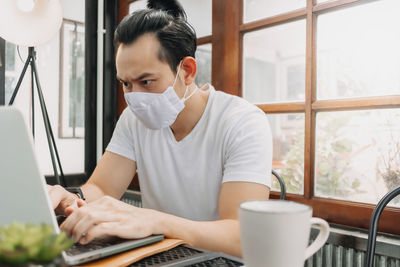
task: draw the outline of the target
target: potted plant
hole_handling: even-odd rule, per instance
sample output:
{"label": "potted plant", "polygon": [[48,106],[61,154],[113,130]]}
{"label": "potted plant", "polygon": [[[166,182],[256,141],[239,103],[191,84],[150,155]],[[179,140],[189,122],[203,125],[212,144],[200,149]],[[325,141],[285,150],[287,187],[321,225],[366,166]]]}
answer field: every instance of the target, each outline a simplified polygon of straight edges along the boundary
{"label": "potted plant", "polygon": [[71,247],[74,242],[63,231],[59,234],[54,233],[54,229],[52,226],[44,224],[39,225],[29,224],[25,224],[14,222],[14,223],[0,227],[0,266],[31,266],[35,264],[48,264],[54,261],[59,256],[62,251]]}

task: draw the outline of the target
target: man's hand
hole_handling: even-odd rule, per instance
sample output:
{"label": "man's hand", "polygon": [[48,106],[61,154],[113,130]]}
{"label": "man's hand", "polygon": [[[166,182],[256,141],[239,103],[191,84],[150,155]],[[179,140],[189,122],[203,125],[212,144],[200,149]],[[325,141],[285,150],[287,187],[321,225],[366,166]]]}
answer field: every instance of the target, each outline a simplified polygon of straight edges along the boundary
{"label": "man's hand", "polygon": [[[52,186],[48,185],[47,186],[48,191],[52,204],[53,208],[55,211],[57,215],[70,215],[68,214],[72,212],[72,210],[78,208],[77,204],[78,196],[74,194],[69,192],[59,185]],[[69,212],[67,212],[68,207],[69,208]]]}
{"label": "man's hand", "polygon": [[152,234],[157,234],[155,231],[156,211],[147,209],[139,208],[130,205],[109,196],[105,196],[88,204],[81,200],[77,202],[79,208],[74,210],[70,207],[65,210],[70,214],[61,225],[60,229],[66,232],[78,242],[82,244],[87,244],[96,238],[110,236],[116,236],[129,239],[146,237]]}

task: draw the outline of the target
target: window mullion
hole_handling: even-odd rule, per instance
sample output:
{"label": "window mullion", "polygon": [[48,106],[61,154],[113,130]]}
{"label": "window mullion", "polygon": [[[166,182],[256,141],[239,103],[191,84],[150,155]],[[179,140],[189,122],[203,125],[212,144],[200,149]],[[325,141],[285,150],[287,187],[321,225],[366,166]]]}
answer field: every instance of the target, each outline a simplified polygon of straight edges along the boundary
{"label": "window mullion", "polygon": [[305,129],[304,168],[304,195],[306,199],[311,199],[313,195],[314,179],[313,171],[314,167],[314,161],[315,147],[314,143],[315,135],[315,113],[312,109],[312,104],[315,100],[316,90],[315,74],[316,62],[315,56],[316,56],[316,40],[315,36],[316,32],[316,17],[313,13],[313,7],[315,0],[307,0],[306,37],[306,72],[305,117]]}
{"label": "window mullion", "polygon": [[234,95],[240,95],[239,87],[240,83],[238,74],[239,70],[239,63],[240,35],[239,31],[240,17],[239,13],[241,0],[227,0],[225,1],[212,1],[212,36],[213,40],[212,45],[212,73],[212,83],[217,90],[221,90]]}
{"label": "window mullion", "polygon": [[385,96],[369,97],[357,98],[334,100],[320,100],[313,102],[312,106],[313,110],[322,111],[328,111],[359,110],[369,109],[384,108],[398,108],[400,105],[400,95],[392,95],[390,96]]}

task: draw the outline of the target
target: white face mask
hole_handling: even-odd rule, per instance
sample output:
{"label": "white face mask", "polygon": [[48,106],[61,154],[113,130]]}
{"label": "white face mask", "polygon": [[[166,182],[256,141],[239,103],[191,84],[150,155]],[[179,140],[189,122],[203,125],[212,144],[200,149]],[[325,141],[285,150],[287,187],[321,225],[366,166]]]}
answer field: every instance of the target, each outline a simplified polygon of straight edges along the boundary
{"label": "white face mask", "polygon": [[197,87],[187,98],[188,86],[186,86],[184,96],[180,99],[175,92],[174,88],[180,69],[180,62],[178,69],[173,85],[168,87],[163,93],[153,93],[135,92],[125,93],[124,96],[129,108],[146,127],[154,130],[161,129],[172,125],[175,121],[179,113],[183,110],[185,106],[184,102],[190,98],[198,89]]}

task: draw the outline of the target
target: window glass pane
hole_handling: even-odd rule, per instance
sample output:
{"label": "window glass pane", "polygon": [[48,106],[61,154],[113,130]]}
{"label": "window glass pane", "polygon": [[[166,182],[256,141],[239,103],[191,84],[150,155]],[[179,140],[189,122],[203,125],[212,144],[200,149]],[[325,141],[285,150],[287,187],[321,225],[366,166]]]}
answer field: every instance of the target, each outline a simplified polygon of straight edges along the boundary
{"label": "window glass pane", "polygon": [[131,13],[135,11],[136,10],[143,9],[147,8],[147,0],[139,0],[135,1],[129,4],[129,13]]}
{"label": "window glass pane", "polygon": [[305,97],[305,78],[306,24],[305,19],[245,34],[243,46],[243,97],[252,103],[284,102],[291,101],[304,101]]}
{"label": "window glass pane", "polygon": [[198,72],[197,73],[195,83],[200,87],[207,83],[211,83],[211,69],[212,63],[211,65],[212,53],[212,45],[210,44],[204,44],[206,45],[201,45],[197,47],[196,55],[195,55],[197,63],[197,68]]}
{"label": "window glass pane", "polygon": [[9,102],[11,98],[13,92],[16,85],[16,77],[11,75],[7,75],[6,73],[5,82],[5,104],[7,105]]}
{"label": "window glass pane", "polygon": [[15,45],[12,44],[8,42],[6,42],[6,57],[5,61],[6,65],[6,71],[14,71],[15,69]]}
{"label": "window glass pane", "polygon": [[17,50],[15,45],[6,41],[5,60],[5,104],[8,104],[13,92],[16,85],[17,80],[19,73],[17,73],[16,68],[17,68],[17,64],[23,64],[21,59],[18,58],[16,54],[17,54]]}
{"label": "window glass pane", "polygon": [[[207,36],[212,34],[212,0],[183,0],[179,1],[182,5],[187,15],[188,21],[193,27],[195,29],[197,37]],[[135,10],[142,9],[147,7],[147,0],[137,0],[139,1],[132,2],[129,6],[129,12],[131,13]]]}
{"label": "window glass pane", "polygon": [[84,70],[85,55],[84,51],[85,45],[85,41],[84,24],[74,21],[64,20],[63,23],[61,33],[61,51],[60,60],[62,64],[62,69],[60,84],[60,102],[61,116],[59,136],[63,138],[84,138],[84,104],[85,68]]}
{"label": "window glass pane", "polygon": [[188,21],[194,28],[196,32],[197,38],[207,36],[212,34],[212,0],[181,0],[180,2],[185,10],[187,15]]}
{"label": "window glass pane", "polygon": [[[381,110],[326,112],[317,113],[315,173],[315,192],[317,196],[376,204],[381,197],[390,190],[400,185],[400,109],[383,109]],[[391,203],[400,206],[400,199],[394,199]]]}
{"label": "window glass pane", "polygon": [[[300,113],[298,114],[267,114],[270,123],[273,136],[273,161],[272,168],[280,174],[285,181],[288,193],[303,194],[304,190],[304,130],[305,120],[304,114]],[[272,178],[272,186],[275,191],[280,191],[279,183],[276,179]]]}
{"label": "window glass pane", "polygon": [[[83,105],[84,97],[84,33],[78,28],[77,38],[74,38],[74,28],[70,31],[63,31],[67,34],[63,37],[63,32],[56,34],[48,43],[35,47],[37,53],[36,62],[38,74],[56,143],[64,173],[84,173],[84,141],[83,137],[84,127],[84,110]],[[48,175],[53,175],[53,170],[44,125],[35,85],[35,146],[40,167],[43,174]],[[21,60],[14,45],[7,43],[6,56],[6,103],[8,103],[21,72],[28,53],[28,47],[20,47]],[[31,128],[32,103],[31,86],[31,75],[30,68],[28,68],[14,103],[23,113],[27,122]],[[84,26],[85,0],[63,0],[62,4],[64,18],[74,25],[74,22]],[[74,139],[72,134],[67,138],[63,138],[62,131],[67,128],[72,131],[74,124],[76,134]],[[82,135],[78,136],[78,128]]]}
{"label": "window glass pane", "polygon": [[244,23],[265,18],[296,10],[296,9],[305,8],[306,6],[306,0],[293,0],[289,1],[275,0],[244,0],[243,5],[244,17],[243,15]]}
{"label": "window glass pane", "polygon": [[400,21],[398,14],[400,7],[400,0],[384,0],[369,3],[318,16],[317,39],[317,99],[327,99],[400,94],[400,77],[399,73],[400,65],[400,33],[399,29]]}

